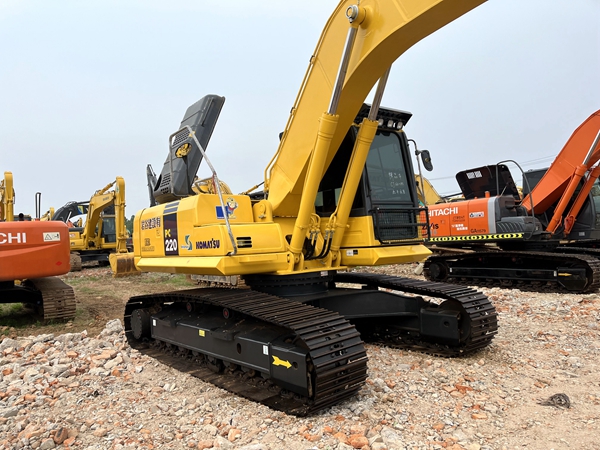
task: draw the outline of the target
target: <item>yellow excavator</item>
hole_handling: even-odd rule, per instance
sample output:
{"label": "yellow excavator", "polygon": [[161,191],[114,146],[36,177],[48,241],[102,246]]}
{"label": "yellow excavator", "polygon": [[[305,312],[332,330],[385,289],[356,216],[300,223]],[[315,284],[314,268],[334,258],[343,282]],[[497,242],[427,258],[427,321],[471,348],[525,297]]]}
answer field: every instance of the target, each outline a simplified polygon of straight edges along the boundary
{"label": "yellow excavator", "polygon": [[[103,188],[95,192],[87,202],[70,202],[55,211],[52,220],[58,220],[68,224],[71,247],[71,271],[77,271],[82,269],[82,263],[96,261],[101,265],[109,265],[111,254],[127,254],[127,233],[125,223],[125,183],[123,177],[116,177],[116,180],[108,184]],[[129,259],[124,255],[124,262]],[[131,274],[136,273],[132,269]],[[124,268],[127,264],[122,264]],[[133,266],[132,262],[129,267]]]}
{"label": "yellow excavator", "polygon": [[[367,379],[365,340],[445,356],[467,355],[489,345],[497,331],[497,312],[486,296],[472,289],[351,269],[421,261],[430,254],[422,242],[422,232],[428,230],[426,209],[419,206],[408,142],[404,129],[412,114],[380,106],[391,64],[412,45],[480,4],[483,0],[363,0],[359,2],[341,1],[328,21],[315,50],[276,151],[258,186],[241,194],[227,194],[205,152],[225,99],[209,94],[188,108],[178,130],[169,137],[169,153],[159,176],[150,182],[154,205],[135,214],[133,240],[135,266],[142,271],[210,275],[216,277],[239,276],[243,282],[235,288],[200,288],[131,297],[125,305],[124,324],[129,343],[143,352],[240,395],[288,413],[302,415],[323,409],[355,395]],[[203,160],[212,172],[210,186],[193,190],[196,173]],[[377,82],[371,104],[364,102]]]}
{"label": "yellow excavator", "polygon": [[4,179],[0,181],[0,221],[14,221],[14,203],[15,197],[13,183],[13,177],[12,172],[5,171],[4,174]]}

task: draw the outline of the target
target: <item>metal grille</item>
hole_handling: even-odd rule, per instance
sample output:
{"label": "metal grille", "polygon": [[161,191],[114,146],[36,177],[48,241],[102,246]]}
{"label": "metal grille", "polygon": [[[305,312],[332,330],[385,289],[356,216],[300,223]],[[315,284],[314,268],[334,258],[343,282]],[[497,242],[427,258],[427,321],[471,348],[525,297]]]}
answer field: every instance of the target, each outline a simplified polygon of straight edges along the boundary
{"label": "metal grille", "polygon": [[154,190],[159,190],[160,192],[164,194],[170,192],[171,174],[169,173],[163,173],[162,176],[160,186]]}
{"label": "metal grille", "polygon": [[496,230],[497,233],[513,233],[522,232],[526,231],[523,222],[497,222],[496,225],[497,229]]}
{"label": "metal grille", "polygon": [[239,237],[238,236],[237,241],[238,248],[252,248],[252,238],[250,237]]}
{"label": "metal grille", "polygon": [[172,143],[171,146],[172,148],[176,148],[183,142],[187,140],[190,134],[188,130],[187,129],[183,129],[175,135],[172,139]]}
{"label": "metal grille", "polygon": [[383,244],[407,243],[421,241],[425,238],[429,237],[429,224],[427,210],[423,208],[385,209],[377,207],[372,211],[375,234],[375,238]]}

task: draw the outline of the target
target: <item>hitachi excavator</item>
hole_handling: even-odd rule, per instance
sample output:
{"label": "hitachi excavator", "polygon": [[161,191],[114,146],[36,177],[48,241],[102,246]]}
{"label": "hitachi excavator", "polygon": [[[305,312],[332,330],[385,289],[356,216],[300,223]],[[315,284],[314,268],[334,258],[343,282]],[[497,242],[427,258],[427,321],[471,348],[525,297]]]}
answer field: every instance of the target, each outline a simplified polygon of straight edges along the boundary
{"label": "hitachi excavator", "polygon": [[[14,200],[13,177],[11,172],[5,172],[4,180],[0,185],[0,195],[2,199],[2,218],[0,222],[0,303],[22,303],[32,307],[44,320],[74,318],[76,310],[74,290],[57,277],[68,273],[70,268],[68,227],[63,223],[51,222],[14,220],[13,204]],[[38,212],[40,207],[38,195],[36,205]]]}
{"label": "hitachi excavator", "polygon": [[454,254],[437,254],[429,257],[424,264],[424,275],[431,280],[476,285],[498,284],[531,289],[547,289],[552,285],[571,292],[588,292],[596,290],[600,285],[600,187],[598,179],[600,173],[600,111],[596,111],[582,123],[574,132],[548,169],[528,171],[523,174],[523,199],[516,187],[512,175],[504,163],[459,172],[456,177],[466,201],[428,206],[431,234],[430,243],[444,247],[473,248],[473,252]]}
{"label": "hitachi excavator", "polygon": [[[73,271],[81,270],[83,262],[97,261],[101,265],[109,265],[111,254],[127,254],[127,234],[125,224],[125,183],[123,177],[116,177],[116,180],[108,184],[103,188],[95,192],[87,202],[70,202],[55,211],[52,220],[58,220],[70,224],[69,232],[71,248],[71,263]],[[133,261],[127,262],[127,256],[122,257],[122,275],[125,267],[133,267]],[[80,219],[82,223],[72,223],[75,217],[85,215],[85,220]]]}
{"label": "hitachi excavator", "polygon": [[[264,173],[264,191],[227,194],[205,151],[225,98],[209,94],[188,108],[179,129],[169,137],[169,154],[159,176],[149,184],[156,204],[135,214],[133,237],[135,266],[142,271],[211,275],[217,277],[240,276],[243,282],[234,289],[201,288],[132,297],[126,304],[124,322],[129,344],[152,356],[238,394],[285,412],[301,415],[324,409],[356,394],[367,378],[367,356],[364,339],[445,356],[467,355],[489,345],[497,331],[497,315],[487,296],[470,288],[349,270],[354,267],[409,263],[422,260],[430,253],[422,243],[421,229],[427,229],[426,210],[419,208],[410,151],[404,129],[412,114],[379,106],[391,64],[412,45],[483,2],[479,0],[419,0],[402,1],[364,0],[357,4],[342,0],[326,23],[275,154]],[[202,160],[212,170],[211,182],[193,190],[195,175]],[[363,102],[379,79],[371,105]]]}

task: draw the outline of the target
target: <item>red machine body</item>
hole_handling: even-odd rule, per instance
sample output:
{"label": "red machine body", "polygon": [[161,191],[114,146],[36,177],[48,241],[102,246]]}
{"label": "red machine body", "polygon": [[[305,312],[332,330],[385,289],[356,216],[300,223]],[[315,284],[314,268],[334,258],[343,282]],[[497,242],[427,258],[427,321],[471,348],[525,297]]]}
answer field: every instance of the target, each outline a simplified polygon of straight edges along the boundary
{"label": "red machine body", "polygon": [[0,222],[0,282],[55,276],[66,274],[70,269],[70,245],[68,228],[66,224],[58,221],[34,221],[28,222],[22,221],[14,222]]}

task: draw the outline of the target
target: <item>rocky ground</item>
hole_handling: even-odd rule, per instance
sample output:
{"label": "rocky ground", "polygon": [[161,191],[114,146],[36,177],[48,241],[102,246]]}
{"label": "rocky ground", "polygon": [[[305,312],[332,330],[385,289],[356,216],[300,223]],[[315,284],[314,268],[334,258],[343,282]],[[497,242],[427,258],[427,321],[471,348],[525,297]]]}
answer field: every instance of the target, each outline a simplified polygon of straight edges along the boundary
{"label": "rocky ground", "polygon": [[[358,396],[309,418],[297,418],[242,399],[188,375],[181,374],[129,348],[119,319],[125,297],[123,281],[113,280],[108,273],[95,272],[96,281],[110,294],[100,294],[79,282],[76,293],[79,300],[99,297],[105,308],[92,319],[88,315],[62,327],[12,329],[0,345],[0,449],[155,449],[162,448],[175,449],[300,450],[319,449],[342,450],[451,449],[455,450],[528,449],[600,449],[600,378],[598,374],[598,357],[600,353],[600,300],[597,294],[532,293],[500,288],[481,289],[492,299],[499,313],[500,331],[490,347],[472,356],[450,360],[368,344],[369,378]],[[540,404],[555,394],[565,394],[570,401],[570,408]],[[384,271],[414,277],[412,266],[385,267]],[[107,307],[106,298],[113,298],[113,307]],[[96,330],[96,320],[104,324]],[[92,331],[83,328],[90,323]]]}

